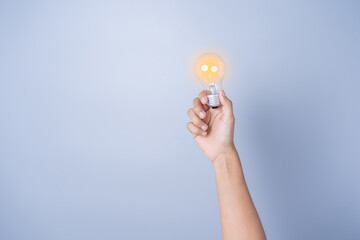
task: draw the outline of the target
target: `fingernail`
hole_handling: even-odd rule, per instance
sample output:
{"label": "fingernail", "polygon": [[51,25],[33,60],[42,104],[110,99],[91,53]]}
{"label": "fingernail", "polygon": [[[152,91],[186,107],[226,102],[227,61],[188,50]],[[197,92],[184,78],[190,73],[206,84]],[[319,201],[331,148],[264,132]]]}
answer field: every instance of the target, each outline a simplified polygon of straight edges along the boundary
{"label": "fingernail", "polygon": [[207,133],[206,132],[202,132],[202,134],[204,137]]}
{"label": "fingernail", "polygon": [[206,103],[206,98],[202,98],[202,103]]}
{"label": "fingernail", "polygon": [[201,118],[205,117],[205,113],[204,112],[200,112],[199,117],[200,115],[200,119]]}
{"label": "fingernail", "polygon": [[205,125],[204,124],[201,128],[204,130],[206,130],[207,126]]}

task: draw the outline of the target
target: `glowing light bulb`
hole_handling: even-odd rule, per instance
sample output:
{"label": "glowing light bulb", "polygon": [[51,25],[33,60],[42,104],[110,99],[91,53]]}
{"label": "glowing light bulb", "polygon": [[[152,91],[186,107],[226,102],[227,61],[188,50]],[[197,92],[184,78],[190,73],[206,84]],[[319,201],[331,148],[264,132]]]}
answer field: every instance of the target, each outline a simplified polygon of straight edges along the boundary
{"label": "glowing light bulb", "polygon": [[219,100],[218,95],[221,89],[222,80],[225,73],[225,64],[222,58],[216,54],[212,53],[205,53],[198,58],[195,64],[195,72],[198,78],[204,87],[206,94],[208,98],[208,105],[213,108],[217,108],[220,104]]}

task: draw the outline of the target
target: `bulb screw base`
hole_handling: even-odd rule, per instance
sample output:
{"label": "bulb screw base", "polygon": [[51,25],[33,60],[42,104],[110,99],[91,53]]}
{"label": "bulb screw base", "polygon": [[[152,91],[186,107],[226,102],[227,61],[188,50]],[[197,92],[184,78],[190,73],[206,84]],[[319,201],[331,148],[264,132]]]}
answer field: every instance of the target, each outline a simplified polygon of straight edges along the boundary
{"label": "bulb screw base", "polygon": [[216,94],[208,94],[207,96],[209,101],[208,102],[208,106],[210,106],[212,108],[218,108],[216,107],[220,106],[220,102],[219,100],[218,93],[214,93]]}

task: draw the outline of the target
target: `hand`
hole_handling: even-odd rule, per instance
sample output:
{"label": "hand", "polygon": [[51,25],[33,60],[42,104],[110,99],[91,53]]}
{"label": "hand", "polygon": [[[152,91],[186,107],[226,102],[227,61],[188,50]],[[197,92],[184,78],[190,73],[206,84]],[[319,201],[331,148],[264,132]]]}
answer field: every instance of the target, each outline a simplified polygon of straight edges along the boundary
{"label": "hand", "polygon": [[208,99],[204,91],[199,94],[199,97],[193,100],[193,108],[188,110],[188,114],[191,120],[187,125],[188,129],[193,136],[196,142],[200,148],[211,161],[212,163],[221,155],[235,150],[233,140],[235,119],[234,119],[232,103],[225,95],[223,89],[219,94],[219,99],[221,104],[222,105],[215,109],[210,108],[207,104],[208,103]]}

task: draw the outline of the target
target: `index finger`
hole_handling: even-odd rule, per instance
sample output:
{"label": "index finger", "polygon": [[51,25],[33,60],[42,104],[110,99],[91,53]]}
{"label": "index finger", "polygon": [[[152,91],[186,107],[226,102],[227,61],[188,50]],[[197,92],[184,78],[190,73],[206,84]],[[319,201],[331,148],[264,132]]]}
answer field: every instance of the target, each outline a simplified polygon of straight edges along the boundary
{"label": "index finger", "polygon": [[195,98],[193,101],[193,109],[196,114],[202,119],[204,119],[206,116],[206,111],[203,106],[203,105],[200,100],[199,98]]}
{"label": "index finger", "polygon": [[208,101],[207,95],[206,95],[205,91],[204,91],[200,92],[200,93],[198,97],[200,100],[203,106],[203,108],[206,112],[207,111],[209,110],[209,106],[207,105]]}

